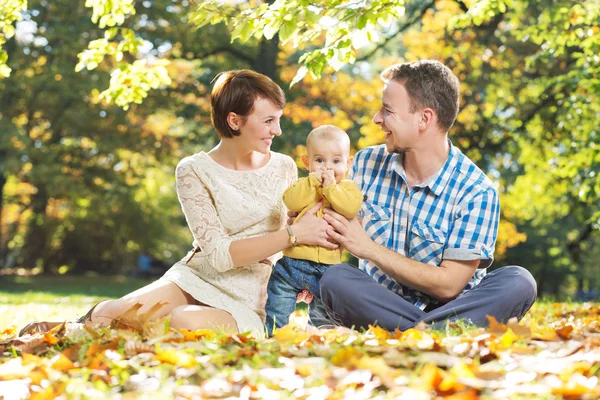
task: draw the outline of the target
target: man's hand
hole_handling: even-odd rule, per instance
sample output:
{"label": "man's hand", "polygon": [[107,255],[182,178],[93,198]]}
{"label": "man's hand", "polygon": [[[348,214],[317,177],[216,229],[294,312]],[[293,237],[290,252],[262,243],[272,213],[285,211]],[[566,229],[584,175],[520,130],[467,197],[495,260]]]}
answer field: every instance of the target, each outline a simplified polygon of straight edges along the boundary
{"label": "man's hand", "polygon": [[356,218],[350,220],[330,209],[324,209],[325,214],[324,218],[330,225],[328,232],[329,237],[342,246],[357,258],[364,259],[370,259],[370,254],[373,254],[375,244],[363,228]]}
{"label": "man's hand", "polygon": [[335,177],[333,171],[329,170],[324,170],[322,174],[322,180],[323,178],[322,185],[324,187],[326,187],[334,183],[335,183]]}
{"label": "man's hand", "polygon": [[297,239],[298,244],[313,245],[324,247],[330,249],[337,249],[339,245],[330,241],[330,237],[328,233],[331,228],[326,220],[317,217],[316,215],[323,202],[319,202],[305,213],[292,227],[293,232]]}

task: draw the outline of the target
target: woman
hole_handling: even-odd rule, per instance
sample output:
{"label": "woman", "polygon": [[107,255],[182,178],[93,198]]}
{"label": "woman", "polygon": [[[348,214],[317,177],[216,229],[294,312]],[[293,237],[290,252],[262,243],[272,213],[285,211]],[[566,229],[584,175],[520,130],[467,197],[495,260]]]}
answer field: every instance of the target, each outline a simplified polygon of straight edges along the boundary
{"label": "woman", "polygon": [[[238,332],[252,331],[256,337],[264,337],[266,288],[272,267],[283,249],[296,243],[322,246],[333,249],[339,246],[327,240],[327,223],[315,216],[318,205],[290,230],[284,227],[286,211],[282,202],[282,193],[297,177],[297,169],[291,157],[270,151],[273,138],[281,135],[280,121],[285,105],[284,93],[279,86],[266,76],[249,70],[223,72],[217,76],[211,95],[211,118],[221,142],[208,153],[202,152],[183,159],[176,168],[177,194],[194,240],[194,249],[157,281],[117,300],[106,300],[97,305],[78,321],[108,324],[136,303],[143,304],[138,313],[143,314],[159,301],[167,303],[155,314],[155,318],[169,316],[171,327],[191,329],[225,329]],[[51,328],[54,323],[33,323],[24,328],[22,334]]]}

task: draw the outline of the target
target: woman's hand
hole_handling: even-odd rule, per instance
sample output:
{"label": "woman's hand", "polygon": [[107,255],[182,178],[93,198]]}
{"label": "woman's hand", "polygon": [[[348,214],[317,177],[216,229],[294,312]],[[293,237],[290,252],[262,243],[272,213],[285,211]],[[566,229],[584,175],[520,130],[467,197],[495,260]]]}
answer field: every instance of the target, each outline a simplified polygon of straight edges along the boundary
{"label": "woman's hand", "polygon": [[330,228],[329,224],[323,219],[316,216],[317,211],[321,208],[322,202],[319,202],[308,211],[299,219],[297,223],[292,226],[292,231],[296,237],[298,244],[314,245],[324,247],[330,249],[336,249],[340,246],[336,243],[329,242],[330,236],[327,232]]}

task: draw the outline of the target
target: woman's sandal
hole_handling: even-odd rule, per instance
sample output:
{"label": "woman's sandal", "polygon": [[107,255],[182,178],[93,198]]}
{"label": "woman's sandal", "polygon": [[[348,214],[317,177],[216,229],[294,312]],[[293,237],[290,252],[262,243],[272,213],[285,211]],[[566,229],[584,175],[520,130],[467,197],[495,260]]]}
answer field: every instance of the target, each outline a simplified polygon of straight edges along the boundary
{"label": "woman's sandal", "polygon": [[[41,332],[47,332],[59,325],[64,323],[64,321],[60,322],[40,321],[42,322],[32,322],[28,324],[23,328],[19,331],[19,337],[27,334],[33,334]],[[71,322],[74,322],[84,324],[90,320],[93,312],[96,307],[101,303],[108,300],[102,300],[94,305],[85,315]]]}

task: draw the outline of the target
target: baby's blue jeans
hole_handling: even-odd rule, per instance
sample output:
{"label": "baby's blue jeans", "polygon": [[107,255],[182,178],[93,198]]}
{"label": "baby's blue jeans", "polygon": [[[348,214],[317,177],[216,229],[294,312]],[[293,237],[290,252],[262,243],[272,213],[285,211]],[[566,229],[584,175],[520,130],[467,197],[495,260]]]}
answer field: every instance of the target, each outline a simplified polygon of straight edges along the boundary
{"label": "baby's blue jeans", "polygon": [[268,285],[268,297],[266,305],[266,325],[268,334],[272,335],[274,327],[280,328],[288,324],[290,315],[295,310],[297,294],[306,289],[313,295],[313,300],[309,305],[309,323],[317,327],[332,324],[327,315],[320,299],[320,280],[325,271],[329,268],[329,264],[322,264],[311,261],[284,257],[278,261],[273,270]]}

